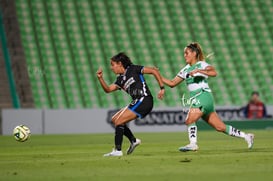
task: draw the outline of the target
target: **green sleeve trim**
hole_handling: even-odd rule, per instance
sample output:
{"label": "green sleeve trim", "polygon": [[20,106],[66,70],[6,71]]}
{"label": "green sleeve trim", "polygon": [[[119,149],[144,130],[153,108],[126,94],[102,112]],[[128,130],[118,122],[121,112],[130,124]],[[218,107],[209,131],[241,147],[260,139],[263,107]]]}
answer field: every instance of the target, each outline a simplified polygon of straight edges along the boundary
{"label": "green sleeve trim", "polygon": [[230,125],[226,125],[226,128],[225,133],[228,134],[230,133],[230,128],[231,126]]}

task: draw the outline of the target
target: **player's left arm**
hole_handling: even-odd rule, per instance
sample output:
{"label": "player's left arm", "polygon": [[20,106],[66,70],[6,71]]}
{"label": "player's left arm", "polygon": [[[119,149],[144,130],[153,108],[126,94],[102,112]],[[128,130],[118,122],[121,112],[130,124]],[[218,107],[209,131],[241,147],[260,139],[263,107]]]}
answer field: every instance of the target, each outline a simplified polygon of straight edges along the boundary
{"label": "player's left arm", "polygon": [[189,74],[192,76],[195,76],[193,75],[199,73],[204,75],[213,77],[217,76],[217,73],[214,67],[210,65],[208,66],[203,69],[196,69],[190,72]]}
{"label": "player's left arm", "polygon": [[160,87],[160,92],[159,90],[158,97],[159,99],[163,99],[165,91],[164,86],[164,84],[160,73],[157,68],[151,67],[144,67],[142,71],[143,74],[153,74],[157,81]]}

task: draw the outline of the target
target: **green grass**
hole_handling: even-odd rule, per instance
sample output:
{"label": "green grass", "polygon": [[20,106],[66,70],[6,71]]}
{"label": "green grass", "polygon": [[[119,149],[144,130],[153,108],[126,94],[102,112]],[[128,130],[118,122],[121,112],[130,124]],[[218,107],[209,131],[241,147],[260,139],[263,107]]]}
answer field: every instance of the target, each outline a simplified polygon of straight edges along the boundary
{"label": "green grass", "polygon": [[[113,134],[62,135],[34,135],[25,143],[16,142],[12,136],[0,136],[0,180],[6,181],[13,180],[67,180],[89,180],[100,181],[104,180],[115,181],[120,181],[124,180],[129,181],[154,181],[197,180],[238,180],[242,181],[261,180],[273,180],[273,131],[265,131],[251,130],[255,135],[255,144],[252,150],[247,150],[247,145],[243,139],[233,138],[214,131],[199,131],[198,137],[200,150],[197,152],[179,152],[177,148],[187,143],[187,133],[183,132],[177,133],[136,133],[136,136],[142,139],[142,145],[138,147],[132,155],[120,157],[102,157],[104,153],[111,151],[113,143]],[[128,146],[128,140],[124,138],[123,150],[126,150]]]}

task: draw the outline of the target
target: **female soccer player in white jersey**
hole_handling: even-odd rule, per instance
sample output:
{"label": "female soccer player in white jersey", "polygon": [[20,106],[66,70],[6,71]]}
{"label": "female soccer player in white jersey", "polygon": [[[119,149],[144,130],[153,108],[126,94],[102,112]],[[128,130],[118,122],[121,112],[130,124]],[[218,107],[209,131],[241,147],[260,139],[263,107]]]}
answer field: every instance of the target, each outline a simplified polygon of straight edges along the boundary
{"label": "female soccer player in white jersey", "polygon": [[185,122],[188,128],[188,134],[190,143],[187,145],[179,148],[180,151],[194,151],[198,150],[197,139],[197,129],[196,122],[201,118],[218,131],[224,133],[228,135],[237,137],[244,138],[248,145],[249,150],[253,145],[254,135],[245,133],[235,128],[230,125],[226,125],[219,117],[215,111],[214,106],[214,101],[213,96],[210,89],[207,81],[208,77],[215,77],[217,73],[214,67],[206,62],[201,47],[199,43],[193,42],[186,46],[184,50],[184,56],[187,65],[183,68],[180,71],[172,80],[166,78],[162,78],[164,83],[170,87],[175,87],[180,83],[185,80],[188,89],[190,93],[190,99],[191,105]]}
{"label": "female soccer player in white jersey", "polygon": [[122,147],[123,135],[125,135],[129,140],[131,144],[127,151],[127,154],[131,154],[137,146],[141,143],[140,139],[135,138],[135,137],[131,131],[126,125],[129,121],[136,119],[138,117],[143,118],[152,111],[153,105],[153,97],[144,78],[143,74],[153,74],[158,82],[160,89],[158,96],[159,100],[163,98],[165,92],[164,88],[164,84],[161,78],[160,74],[156,69],[139,65],[134,65],[129,58],[125,53],[121,52],[111,58],[111,68],[114,73],[118,75],[116,81],[109,85],[104,81],[103,76],[103,72],[101,68],[98,69],[97,74],[98,79],[102,87],[106,93],[112,92],[118,90],[123,90],[131,96],[132,102],[127,106],[119,111],[112,117],[112,121],[115,126],[115,147],[112,152],[105,154],[104,156],[123,156]]}

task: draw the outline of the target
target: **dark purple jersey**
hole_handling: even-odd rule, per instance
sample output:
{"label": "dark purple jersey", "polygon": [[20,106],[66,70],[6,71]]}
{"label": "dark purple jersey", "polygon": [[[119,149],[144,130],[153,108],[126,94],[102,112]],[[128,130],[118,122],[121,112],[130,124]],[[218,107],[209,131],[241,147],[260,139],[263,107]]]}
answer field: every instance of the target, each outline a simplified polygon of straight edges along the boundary
{"label": "dark purple jersey", "polygon": [[120,74],[115,82],[116,85],[120,88],[124,90],[131,96],[133,100],[142,97],[148,96],[152,96],[150,91],[147,85],[142,72],[144,67],[145,66],[135,65],[131,65],[126,69],[124,74]]}

